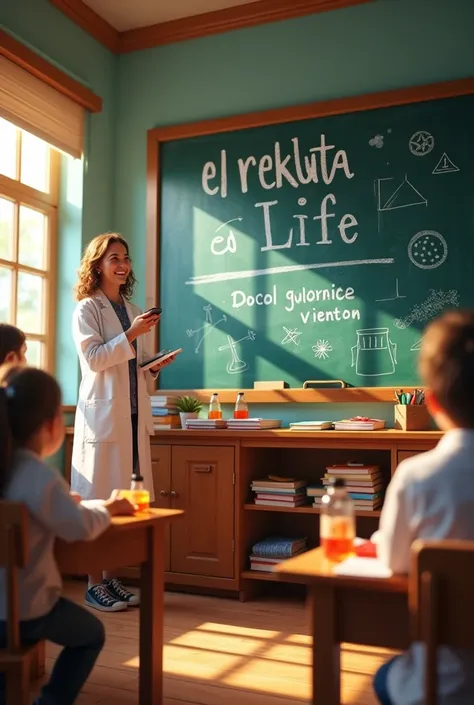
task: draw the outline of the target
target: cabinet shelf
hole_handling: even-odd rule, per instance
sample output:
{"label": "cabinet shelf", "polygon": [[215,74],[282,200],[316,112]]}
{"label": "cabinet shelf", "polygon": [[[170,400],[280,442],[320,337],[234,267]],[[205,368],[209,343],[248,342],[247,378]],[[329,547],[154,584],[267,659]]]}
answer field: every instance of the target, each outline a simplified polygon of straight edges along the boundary
{"label": "cabinet shelf", "polygon": [[240,575],[242,579],[258,580],[269,581],[275,581],[279,580],[276,574],[272,572],[265,571],[243,570]]}
{"label": "cabinet shelf", "polygon": [[[244,504],[244,510],[252,511],[277,512],[300,514],[319,514],[320,512],[319,508],[315,508],[310,505],[308,505],[297,507],[284,507],[264,505],[256,505],[252,503],[248,503]],[[363,517],[378,518],[381,514],[380,510],[369,511],[359,510],[355,510],[355,517]]]}

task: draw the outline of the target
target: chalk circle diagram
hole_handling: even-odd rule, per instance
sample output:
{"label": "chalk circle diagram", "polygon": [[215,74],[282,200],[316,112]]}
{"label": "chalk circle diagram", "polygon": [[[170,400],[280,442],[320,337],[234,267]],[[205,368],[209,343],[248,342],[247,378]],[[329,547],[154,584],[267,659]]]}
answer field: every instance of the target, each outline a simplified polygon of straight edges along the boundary
{"label": "chalk circle diagram", "polygon": [[409,140],[409,148],[411,153],[416,156],[425,156],[433,150],[434,146],[434,138],[432,134],[425,130],[421,130],[414,133]]}
{"label": "chalk circle diagram", "polygon": [[448,251],[447,243],[441,234],[432,230],[423,230],[414,235],[410,241],[408,247],[408,255],[410,260],[413,264],[421,269],[430,270],[438,267],[444,263],[447,257]]}

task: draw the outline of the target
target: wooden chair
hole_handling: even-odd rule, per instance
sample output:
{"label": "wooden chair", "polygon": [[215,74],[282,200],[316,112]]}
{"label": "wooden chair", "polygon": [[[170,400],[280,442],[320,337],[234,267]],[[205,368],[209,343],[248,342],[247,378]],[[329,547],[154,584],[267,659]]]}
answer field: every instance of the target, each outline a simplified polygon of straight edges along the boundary
{"label": "wooden chair", "polygon": [[37,651],[37,645],[22,647],[20,642],[18,573],[19,569],[25,567],[28,557],[27,529],[28,525],[28,518],[26,509],[22,504],[0,501],[0,534],[2,538],[0,542],[0,567],[5,568],[5,578],[7,621],[7,647],[0,650],[0,671],[6,675],[6,705],[30,705],[30,664]]}
{"label": "wooden chair", "polygon": [[409,580],[409,593],[412,639],[426,644],[425,705],[438,705],[437,682],[437,648],[442,645],[460,649],[474,649],[474,623],[472,608],[472,603],[474,592],[474,541],[447,540],[439,541],[424,541],[416,540],[412,547],[412,562]]}

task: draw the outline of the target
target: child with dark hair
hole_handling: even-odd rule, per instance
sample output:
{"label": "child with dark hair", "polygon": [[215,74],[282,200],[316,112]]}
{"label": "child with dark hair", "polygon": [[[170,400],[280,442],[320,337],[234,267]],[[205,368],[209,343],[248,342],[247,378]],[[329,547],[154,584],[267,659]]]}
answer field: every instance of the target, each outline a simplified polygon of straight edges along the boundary
{"label": "child with dark hair", "polygon": [[26,336],[20,329],[13,325],[4,323],[0,323],[0,365],[6,363],[13,363],[26,364]]}
{"label": "child with dark hair", "polygon": [[[424,334],[419,363],[421,377],[425,386],[426,404],[437,425],[445,434],[435,449],[407,459],[400,464],[387,490],[376,539],[378,558],[396,573],[409,573],[411,546],[415,539],[449,539],[474,540],[474,311],[457,310],[445,314],[428,326]],[[396,657],[381,667],[375,677],[374,688],[381,705],[423,705],[425,660],[423,646],[414,643],[408,652]],[[439,664],[438,697],[439,705],[471,705],[474,701],[474,652],[441,647],[438,653]]]}
{"label": "child with dark hair", "polygon": [[[54,542],[57,537],[69,542],[94,539],[108,528],[111,516],[118,514],[132,514],[135,508],[126,500],[113,497],[101,503],[86,503],[70,495],[68,485],[59,473],[46,463],[45,459],[58,451],[64,439],[60,389],[53,377],[41,370],[18,365],[0,367],[0,499],[23,503],[29,513],[28,534],[29,556],[27,566],[21,571],[19,583],[21,640],[26,643],[48,640],[65,647],[55,663],[49,682],[44,685],[35,705],[72,705],[89,675],[104,644],[105,637],[103,624],[85,609],[61,597],[62,582],[54,555]],[[6,645],[6,590],[4,569],[0,569],[0,648]],[[0,704],[5,701],[5,682],[3,678],[0,682]]]}

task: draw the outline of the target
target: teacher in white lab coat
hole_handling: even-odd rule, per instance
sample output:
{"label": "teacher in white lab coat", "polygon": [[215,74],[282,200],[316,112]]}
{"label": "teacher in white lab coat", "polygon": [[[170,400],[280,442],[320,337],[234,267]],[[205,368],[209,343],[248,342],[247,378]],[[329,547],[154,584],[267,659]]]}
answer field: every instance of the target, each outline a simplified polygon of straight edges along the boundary
{"label": "teacher in white lab coat", "polygon": [[[95,237],[86,247],[79,270],[75,291],[78,302],[73,317],[73,335],[82,373],[75,419],[71,481],[71,489],[87,499],[107,499],[114,489],[125,489],[129,487],[132,473],[140,473],[153,501],[154,496],[151,466],[150,435],[154,433],[150,399],[147,391],[146,380],[148,373],[157,376],[160,366],[152,368],[150,372],[141,372],[139,364],[150,357],[143,348],[143,335],[154,329],[160,317],[152,313],[144,313],[130,302],[136,280],[134,276],[127,242],[117,233],[107,233]],[[90,576],[84,603],[91,607],[106,612],[125,610],[129,606],[139,604],[139,597],[126,589],[115,575],[103,572]]]}

